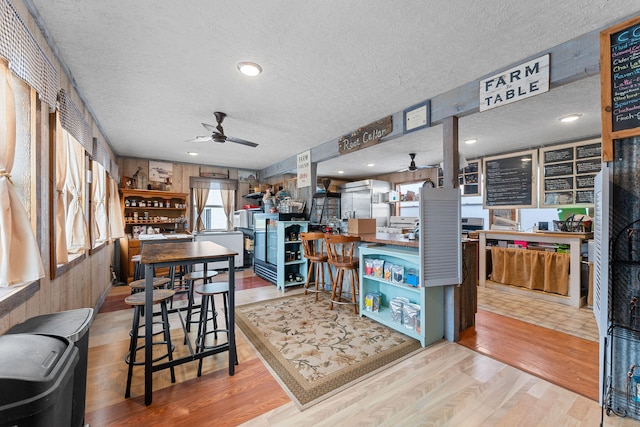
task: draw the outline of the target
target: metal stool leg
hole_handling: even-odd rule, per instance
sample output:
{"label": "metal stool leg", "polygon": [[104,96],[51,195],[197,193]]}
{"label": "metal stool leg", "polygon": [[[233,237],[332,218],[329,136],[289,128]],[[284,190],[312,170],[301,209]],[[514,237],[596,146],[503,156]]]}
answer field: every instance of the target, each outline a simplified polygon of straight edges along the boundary
{"label": "metal stool leg", "polygon": [[138,333],[140,313],[139,306],[134,306],[134,315],[132,327],[132,335],[130,341],[128,368],[127,382],[126,387],[125,398],[130,398],[130,391],[133,369],[135,361],[135,357],[138,337]]}

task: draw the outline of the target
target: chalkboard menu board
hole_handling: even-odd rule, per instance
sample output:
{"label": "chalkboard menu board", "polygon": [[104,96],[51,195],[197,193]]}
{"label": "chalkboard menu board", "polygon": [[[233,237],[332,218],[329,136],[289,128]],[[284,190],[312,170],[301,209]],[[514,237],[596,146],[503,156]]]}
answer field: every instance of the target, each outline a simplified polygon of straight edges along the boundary
{"label": "chalkboard menu board", "polygon": [[602,162],[602,143],[598,140],[591,140],[549,147],[540,149],[541,175],[540,192],[541,196],[540,207],[560,207],[592,205],[594,200],[594,184],[596,174],[600,171]]}
{"label": "chalkboard menu board", "polygon": [[612,128],[613,132],[640,127],[640,23],[636,26],[619,31],[611,35],[611,61],[612,113]]}
{"label": "chalkboard menu board", "polygon": [[535,175],[537,168],[537,158],[535,149],[523,152],[483,159],[484,181],[484,194],[483,207],[488,208],[516,208],[535,207],[537,203]]}
{"label": "chalkboard menu board", "polygon": [[634,137],[640,135],[640,15],[604,30],[600,34],[602,129],[602,161],[606,162],[614,160],[613,145],[613,140]]}
{"label": "chalkboard menu board", "polygon": [[[476,196],[480,195],[480,187],[479,182],[481,174],[481,169],[480,160],[469,160],[466,167],[459,169],[459,184],[462,196]],[[438,167],[438,187],[440,188],[444,187],[443,178],[443,170]]]}

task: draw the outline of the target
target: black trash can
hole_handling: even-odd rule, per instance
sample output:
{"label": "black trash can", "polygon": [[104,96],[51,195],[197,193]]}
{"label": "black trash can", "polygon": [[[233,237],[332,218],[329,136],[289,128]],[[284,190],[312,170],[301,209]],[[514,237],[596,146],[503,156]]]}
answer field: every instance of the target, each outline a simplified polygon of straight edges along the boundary
{"label": "black trash can", "polygon": [[70,340],[59,336],[23,334],[0,335],[0,427],[19,426],[42,427],[71,425],[74,370],[79,360],[79,351]]}
{"label": "black trash can", "polygon": [[6,334],[40,334],[61,336],[71,341],[79,351],[79,360],[74,372],[72,421],[69,425],[73,427],[80,427],[84,425],[86,389],[86,378],[87,374],[89,329],[93,316],[93,308],[82,308],[33,317],[20,324],[16,325],[9,330]]}

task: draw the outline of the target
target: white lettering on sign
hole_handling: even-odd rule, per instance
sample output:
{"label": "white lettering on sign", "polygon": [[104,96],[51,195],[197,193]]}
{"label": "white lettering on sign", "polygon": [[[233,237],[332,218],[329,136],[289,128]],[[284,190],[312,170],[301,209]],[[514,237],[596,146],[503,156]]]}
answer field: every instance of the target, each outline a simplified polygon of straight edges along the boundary
{"label": "white lettering on sign", "polygon": [[392,132],[393,127],[392,118],[393,117],[389,116],[375,122],[360,128],[347,135],[341,137],[338,141],[338,149],[341,155],[342,154],[358,150],[378,143],[380,139]]}
{"label": "white lettering on sign", "polygon": [[510,69],[502,73],[480,81],[479,96],[479,108],[481,112],[517,101],[549,91],[549,54]]}

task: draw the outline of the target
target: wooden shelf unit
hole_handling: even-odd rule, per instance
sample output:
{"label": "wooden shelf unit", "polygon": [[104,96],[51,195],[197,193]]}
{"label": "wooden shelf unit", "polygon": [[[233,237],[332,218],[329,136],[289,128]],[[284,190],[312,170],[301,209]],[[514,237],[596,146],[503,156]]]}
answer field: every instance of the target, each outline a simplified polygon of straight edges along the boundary
{"label": "wooden shelf unit", "polygon": [[[127,284],[133,280],[134,263],[130,259],[135,255],[140,255],[140,240],[134,237],[134,227],[150,227],[159,228],[161,233],[168,233],[185,232],[188,194],[184,193],[148,190],[120,189],[121,205],[126,237],[120,239],[120,260],[122,277],[126,279]],[[134,213],[137,213],[137,220],[132,220]],[[144,218],[144,212],[148,212],[148,219]],[[158,202],[158,207],[153,206],[153,202]],[[146,206],[140,206],[140,202],[144,202]],[[135,206],[131,205],[135,200]]]}

